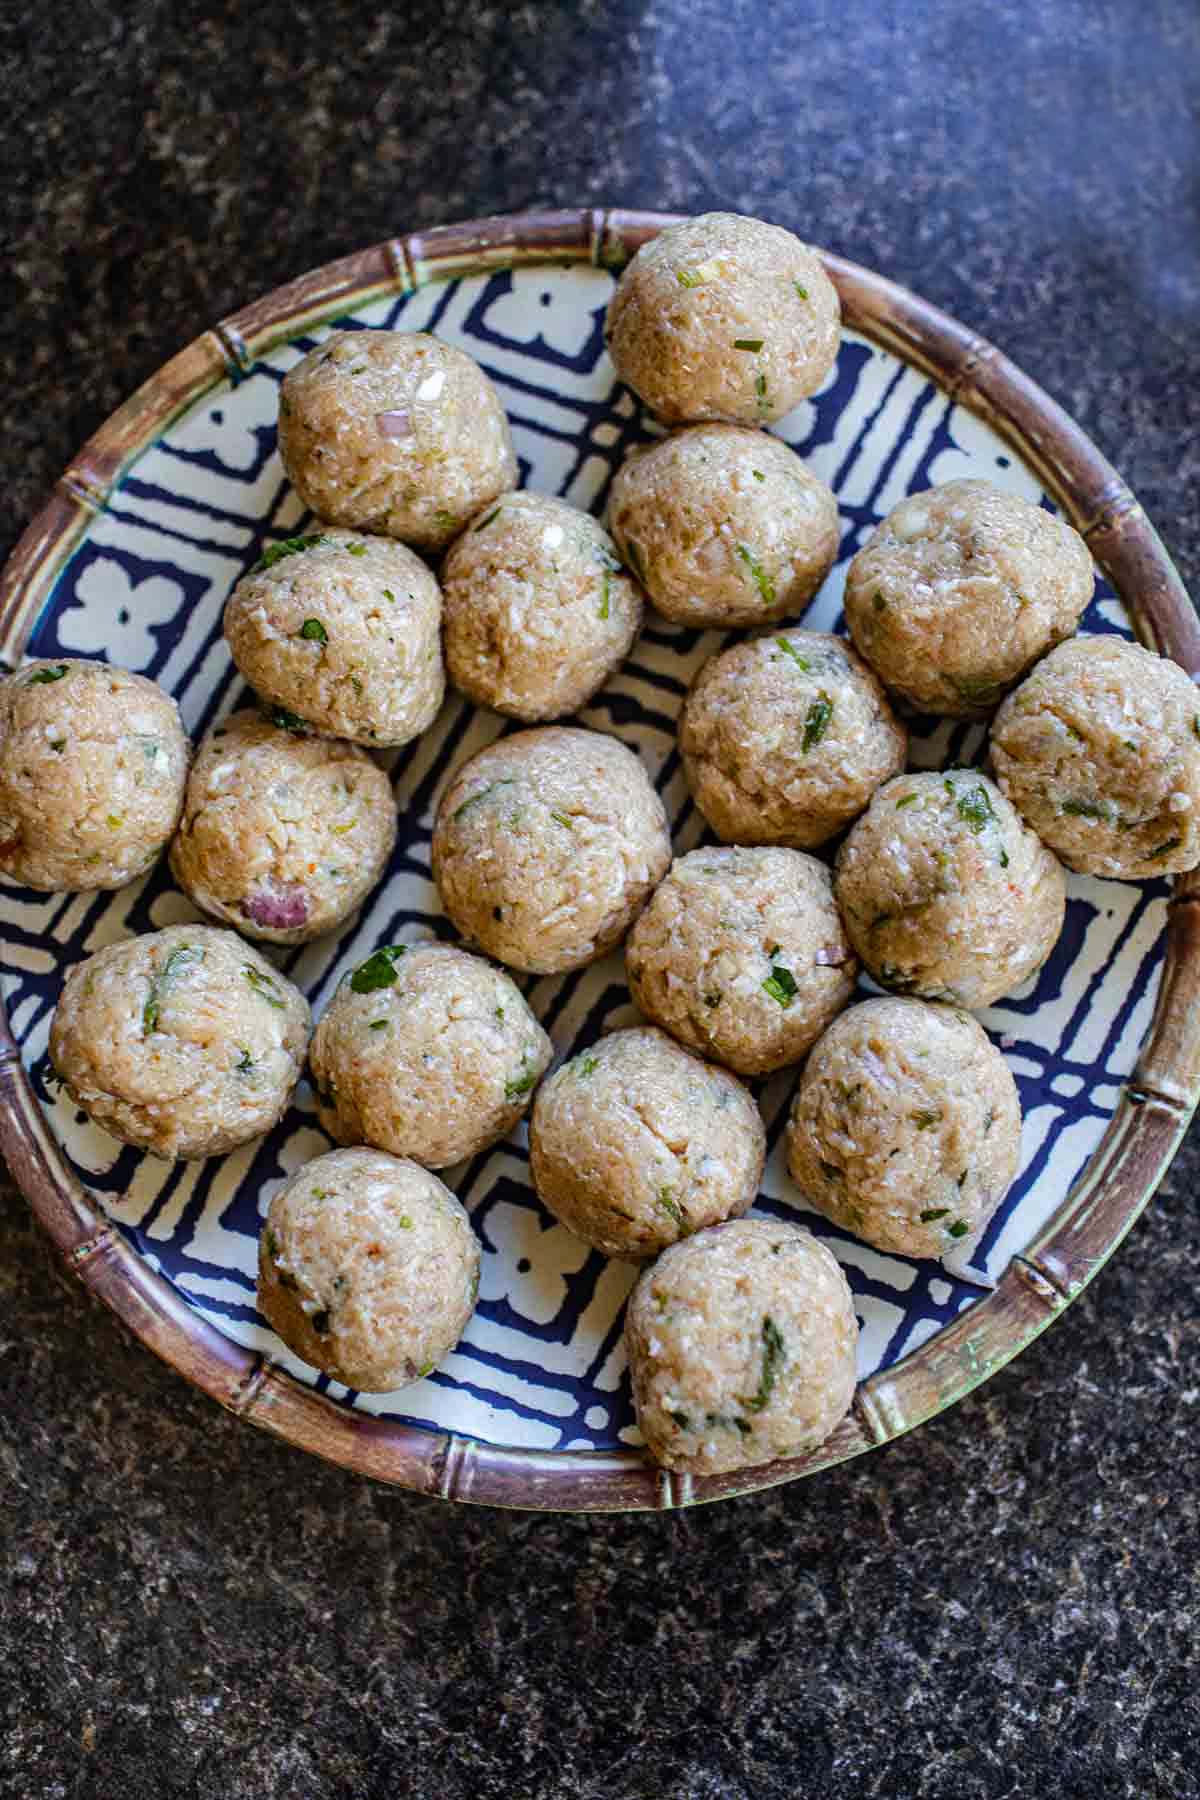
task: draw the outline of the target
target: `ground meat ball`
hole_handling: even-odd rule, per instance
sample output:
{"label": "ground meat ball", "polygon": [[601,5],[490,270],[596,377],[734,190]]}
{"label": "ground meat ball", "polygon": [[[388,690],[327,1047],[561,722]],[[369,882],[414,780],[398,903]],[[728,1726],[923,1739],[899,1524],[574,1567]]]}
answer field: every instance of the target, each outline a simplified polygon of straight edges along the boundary
{"label": "ground meat ball", "polygon": [[476,362],[463,351],[422,332],[362,330],[334,334],[302,359],[284,378],[280,395],[279,448],[287,472],[303,503],[324,521],[401,539],[431,553],[441,550],[483,506],[516,483],[518,469],[508,423],[494,386]]}
{"label": "ground meat ball", "polygon": [[925,713],[967,717],[989,710],[1041,655],[1074,632],[1093,591],[1093,566],[1085,541],[1068,525],[1034,504],[978,480],[960,480],[908,497],[890,513],[849,566],[845,592],[846,623],[857,646],[888,687]]}
{"label": "ground meat ball", "polygon": [[789,1171],[808,1203],[840,1226],[883,1251],[917,1257],[940,1257],[985,1224],[1014,1180],[1020,1161],[1021,1112],[1015,1082],[1003,1058],[974,1019],[960,1010],[909,999],[884,998],[853,1006],[831,1025],[810,1054],[792,1106],[787,1137]]}
{"label": "ground meat ball", "polygon": [[1107,636],[1075,639],[1052,652],[1003,705],[991,730],[991,757],[1000,786],[1044,842],[1072,869],[1101,876],[1137,879],[1183,872],[1200,863],[1200,697],[1192,680],[1177,665],[1138,646]]}
{"label": "ground meat ball", "polygon": [[696,850],[677,860],[634,926],[626,947],[626,969],[633,999],[652,1020],[690,1048],[749,1077],[769,1073],[799,1059],[852,995],[859,968],[835,906],[830,873],[816,858],[788,849],[713,848]]}
{"label": "ground meat ball", "polygon": [[640,1278],[626,1309],[625,1339],[638,1422],[650,1454],[665,1467],[705,1474],[727,1472],[813,1452],[828,1438],[850,1407],[855,1387],[858,1328],[848,1284],[834,1256],[807,1231],[786,1223],[745,1219],[704,1231],[672,1247]]}
{"label": "ground meat ball", "polygon": [[820,585],[836,558],[839,539],[838,510],[834,495],[779,438],[748,428],[710,423],[680,431],[630,456],[616,473],[607,518],[625,561],[638,573],[654,606],[665,617],[692,626],[751,626],[798,615]]}
{"label": "ground meat ball", "polygon": [[754,425],[777,420],[820,386],[836,360],[840,331],[839,298],[815,251],[781,227],[731,213],[708,213],[666,228],[639,251],[620,279],[607,311],[606,336],[618,375],[668,424],[711,419]]}
{"label": "ground meat ball", "polygon": [[50,1032],[50,1060],[76,1104],[100,1125],[125,1142],[168,1158],[199,1159],[228,1151],[268,1131],[284,1112],[301,1071],[310,1028],[309,1008],[301,993],[254,948],[229,931],[183,924],[106,947],[72,969],[66,978]]}
{"label": "ground meat ball", "polygon": [[459,930],[500,961],[525,972],[558,972],[592,962],[620,941],[670,862],[670,838],[664,808],[638,758],[613,736],[574,728],[546,727],[507,736],[475,755],[455,773],[440,802],[432,843],[432,868],[443,906]]}
{"label": "ground meat ball", "polygon": [[901,775],[881,788],[842,846],[837,863],[834,891],[851,941],[872,976],[887,989],[975,1008],[987,1006],[1021,986],[1045,961],[1061,934],[1065,909],[1065,884],[1061,866],[1022,821],[994,783],[974,769]]}
{"label": "ground meat ball", "polygon": [[640,590],[622,570],[612,540],[596,519],[559,499],[529,492],[512,492],[490,508],[454,543],[442,567],[446,660],[451,681],[473,701],[527,722],[558,717],[578,711],[621,663],[640,629],[643,606]]}
{"label": "ground meat ball", "polygon": [[396,838],[396,809],[388,779],[365,752],[344,742],[296,735],[280,729],[255,711],[242,711],[217,724],[199,745],[188,785],[184,815],[169,854],[175,879],[198,906],[248,935],[282,943],[300,943],[333,930],[351,914],[379,879]]}
{"label": "ground meat ball", "polygon": [[416,1164],[370,1149],[354,1148],[322,1155],[295,1173],[272,1198],[259,1246],[258,1308],[285,1343],[306,1362],[353,1389],[369,1392],[394,1391],[428,1374],[456,1345],[471,1315],[478,1287],[480,1248],[462,1205],[438,1177]]}
{"label": "ground meat ball", "polygon": [[742,844],[782,844],[804,849],[824,843],[863,811],[879,784],[904,767],[908,736],[894,716],[877,679],[848,644],[833,635],[792,629],[731,646],[702,666],[686,699],[678,735],[685,771],[696,803],[719,838]]}
{"label": "ground meat ball", "polygon": [[224,631],[233,659],[245,678],[274,709],[275,723],[382,748],[402,745],[429,727],[445,695],[440,637],[441,597],[435,578],[415,554],[390,540],[327,530],[271,546],[257,566],[237,584],[225,607]]}
{"label": "ground meat ball", "polygon": [[513,981],[500,970],[456,947],[432,943],[379,948],[344,980],[319,1023],[312,1045],[311,1066],[320,1122],[339,1143],[368,1143],[435,1169],[453,1164],[496,1143],[515,1126],[551,1056],[551,1045]]}
{"label": "ground meat ball", "polygon": [[174,830],[182,805],[190,749],[174,700],[150,679],[100,662],[68,659],[34,661],[0,684],[0,876],[43,891],[114,889],[127,885],[149,869]]}

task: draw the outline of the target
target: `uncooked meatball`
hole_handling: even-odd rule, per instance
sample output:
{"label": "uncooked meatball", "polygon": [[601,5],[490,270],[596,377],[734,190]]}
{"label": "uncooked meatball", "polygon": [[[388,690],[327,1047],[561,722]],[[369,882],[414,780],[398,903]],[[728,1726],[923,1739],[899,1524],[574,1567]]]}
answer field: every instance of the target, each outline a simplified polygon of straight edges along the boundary
{"label": "uncooked meatball", "polygon": [[624,660],[640,628],[643,606],[640,590],[622,569],[611,538],[598,521],[558,498],[529,492],[511,492],[486,510],[450,549],[442,568],[446,661],[450,679],[471,700],[527,722],[560,717],[580,709]]}
{"label": "uncooked meatball", "polygon": [[752,626],[798,615],[823,581],[836,557],[840,537],[835,496],[783,441],[759,430],[711,423],[681,430],[630,456],[616,473],[607,518],[625,560],[640,578],[654,607],[666,618],[691,626]]}
{"label": "uncooked meatball", "polygon": [[782,227],[732,213],[708,213],[668,227],[641,248],[622,275],[607,311],[606,336],[619,377],[666,423],[713,419],[753,425],[777,420],[822,385],[836,358],[841,329],[838,295],[816,252]]}
{"label": "uncooked meatball", "polygon": [[829,870],[814,857],[783,848],[710,848],[695,850],[677,860],[636,923],[626,944],[626,969],[633,1000],[650,1019],[688,1047],[748,1077],[766,1074],[798,1060],[851,997],[859,969],[835,904]]}
{"label": "uncooked meatball", "polygon": [[926,713],[966,717],[993,709],[1005,693],[1048,650],[1073,633],[1093,593],[1093,565],[1085,542],[1070,526],[1031,503],[980,480],[960,480],[912,495],[893,509],[849,566],[845,592],[846,624],[858,648],[890,689]]}
{"label": "uncooked meatball", "polygon": [[224,630],[230,651],[242,675],[272,707],[275,722],[289,729],[307,729],[379,748],[403,745],[429,727],[444,697],[444,672],[440,642],[441,596],[433,575],[413,552],[389,539],[328,530],[274,544],[234,589],[225,607]]}
{"label": "uncooked meatball", "polygon": [[991,780],[972,768],[902,775],[882,787],[843,844],[837,862],[834,891],[852,943],[870,973],[884,988],[979,1009],[1013,992],[1041,967],[1060,936],[1066,907],[1063,870]]}
{"label": "uncooked meatball", "polygon": [[745,1212],[754,1202],[765,1156],[765,1129],[751,1094],[731,1074],[694,1056],[656,1028],[635,1028],[613,1032],[567,1062],[538,1090],[530,1127],[530,1172],[539,1199],[570,1231],[606,1254],[632,1260],[653,1256],[689,1233]]}
{"label": "uncooked meatball", "polygon": [[166,1158],[199,1159],[223,1153],[267,1132],[283,1114],[301,1072],[310,1029],[310,1012],[303,995],[254,948],[228,930],[182,924],[105,947],[69,971],[53,1020],[49,1049],[52,1065],[74,1102],[96,1122],[124,1142]]}
{"label": "uncooked meatball", "polygon": [[352,913],[379,879],[396,838],[396,809],[387,775],[361,749],[337,740],[298,736],[276,726],[256,711],[241,711],[215,725],[198,747],[188,784],[183,818],[169,853],[175,879],[198,906],[250,936],[282,943],[299,943],[332,931]]}
{"label": "uncooked meatball", "polygon": [[680,719],[679,742],[685,771],[695,802],[719,838],[739,844],[779,844],[808,849],[826,842],[862,812],[879,784],[904,767],[908,740],[874,675],[846,642],[830,634],[792,629],[733,645],[704,664],[692,684]]}
{"label": "uncooked meatball", "polygon": [[1200,862],[1200,700],[1194,682],[1175,663],[1115,637],[1078,638],[1055,649],[1002,705],[991,731],[990,756],[1000,785],[1034,831],[1070,868],[1085,873],[1131,880],[1188,871]]}
{"label": "uncooked meatball", "polygon": [[306,1362],[353,1389],[368,1392],[392,1391],[424,1377],[452,1351],[470,1318],[478,1288],[480,1248],[462,1205],[438,1177],[411,1161],[366,1148],[352,1148],[321,1155],[294,1174],[273,1196],[259,1243],[258,1308],[285,1343]]}
{"label": "uncooked meatball", "polygon": [[1021,1111],[1013,1075],[976,1020],[962,1010],[912,999],[882,998],[855,1005],[836,1019],[811,1051],[795,1096],[787,1129],[788,1168],[807,1203],[840,1226],[882,1251],[916,1257],[940,1257],[984,1226],[1012,1184],[1020,1162]]}
{"label": "uncooked meatball", "polygon": [[312,1044],[311,1065],[321,1125],[341,1144],[367,1143],[435,1169],[475,1155],[504,1137],[518,1121],[551,1055],[551,1044],[510,977],[483,960],[451,945],[427,944],[381,946],[345,979],[319,1022]]}
{"label": "uncooked meatball", "polygon": [[557,972],[589,964],[619,942],[671,861],[670,836],[663,806],[637,756],[613,736],[579,729],[552,726],[511,734],[476,754],[456,772],[441,799],[432,841],[432,867],[442,904],[460,932],[502,962],[525,972]]}
{"label": "uncooked meatball", "polygon": [[468,354],[424,332],[360,330],[333,334],[289,371],[282,384],[279,408],[279,450],[287,472],[303,503],[322,520],[403,540],[426,551],[439,552],[481,508],[516,483],[518,468],[507,419],[492,381]]}
{"label": "uncooked meatball", "polygon": [[183,802],[190,747],[174,700],[149,678],[99,662],[67,659],[35,661],[0,683],[0,876],[42,891],[119,889],[149,870],[175,828]]}
{"label": "uncooked meatball", "polygon": [[640,1278],[627,1306],[625,1338],[637,1419],[650,1454],[666,1467],[705,1475],[733,1471],[812,1452],[825,1442],[851,1406],[855,1386],[858,1325],[848,1284],[834,1256],[807,1231],[779,1221],[745,1220],[705,1231],[672,1247]]}

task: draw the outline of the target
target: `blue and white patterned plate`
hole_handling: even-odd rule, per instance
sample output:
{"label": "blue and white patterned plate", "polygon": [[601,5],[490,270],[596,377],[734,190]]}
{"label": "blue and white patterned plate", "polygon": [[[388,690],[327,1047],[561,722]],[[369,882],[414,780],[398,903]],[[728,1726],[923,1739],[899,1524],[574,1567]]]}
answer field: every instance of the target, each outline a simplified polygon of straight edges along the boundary
{"label": "blue and white patterned plate", "polygon": [[[525,1131],[449,1174],[484,1244],[479,1306],[458,1349],[429,1378],[395,1395],[356,1395],[296,1361],[255,1312],[256,1238],[268,1201],[283,1179],[327,1147],[306,1084],[274,1133],[222,1160],[167,1165],[117,1144],[45,1084],[47,1030],[65,969],[110,941],[198,916],[171,883],[165,859],[149,879],[116,895],[49,896],[0,890],[8,1010],[13,1031],[66,1157],[134,1248],[211,1324],[347,1406],[499,1446],[605,1450],[637,1443],[621,1341],[622,1307],[636,1272],[591,1251],[547,1215],[530,1188]],[[655,429],[615,380],[601,332],[614,277],[602,267],[558,263],[435,281],[316,325],[205,392],[128,465],[58,577],[28,642],[28,654],[98,656],[154,677],[176,695],[194,736],[246,698],[221,637],[222,601],[267,544],[294,534],[307,523],[276,456],[275,421],[280,379],[333,326],[430,330],[475,355],[497,384],[512,421],[524,484],[600,512],[614,468]],[[771,1146],[757,1212],[804,1222],[833,1247],[851,1280],[862,1325],[860,1374],[886,1369],[946,1327],[1041,1229],[1095,1151],[1149,1026],[1163,961],[1167,887],[1070,878],[1065,934],[1037,983],[981,1016],[1015,1072],[1024,1112],[1021,1175],[963,1270],[881,1254],[806,1211],[786,1172],[780,1139],[795,1072],[759,1084]],[[1048,506],[1037,478],[1004,440],[898,356],[849,330],[825,388],[775,427],[839,496],[843,533],[838,564],[803,618],[807,626],[841,630],[845,564],[882,516],[907,493],[963,476],[979,476]],[[320,1012],[344,972],[380,942],[452,935],[429,878],[429,837],[437,798],[452,768],[507,727],[452,694],[431,731],[392,761],[401,839],[384,883],[342,935],[276,957]],[[723,641],[717,633],[679,630],[652,616],[633,656],[581,717],[635,746],[665,799],[678,853],[703,840],[675,747],[675,719],[692,673]],[[522,981],[560,1056],[634,1018],[618,954],[576,974]],[[943,721],[913,741],[920,767],[979,758],[981,729]],[[1099,580],[1084,629],[1131,635],[1129,620],[1112,591]]]}

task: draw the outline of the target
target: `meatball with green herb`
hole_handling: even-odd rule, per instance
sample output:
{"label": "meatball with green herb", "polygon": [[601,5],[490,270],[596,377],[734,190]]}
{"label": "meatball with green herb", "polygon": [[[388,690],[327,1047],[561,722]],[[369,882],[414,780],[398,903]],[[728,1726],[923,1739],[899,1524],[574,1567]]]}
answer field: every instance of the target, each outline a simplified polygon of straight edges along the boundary
{"label": "meatball with green herb", "polygon": [[836,864],[835,893],[850,940],[868,971],[885,989],[977,1009],[1014,992],[1042,966],[1060,936],[1066,911],[1063,869],[991,780],[973,768],[901,775],[881,787],[842,845]]}
{"label": "meatball with green herb", "polygon": [[649,1453],[665,1467],[704,1475],[726,1473],[815,1452],[829,1437],[851,1406],[855,1387],[858,1325],[847,1281],[834,1255],[807,1231],[787,1223],[754,1219],[720,1225],[670,1247],[640,1279],[627,1306],[625,1334],[635,1412]]}
{"label": "meatball with green herb", "polygon": [[862,813],[878,785],[904,767],[908,736],[893,714],[879,682],[849,644],[834,635],[791,628],[731,646],[702,665],[689,691],[680,721],[679,740],[685,772],[697,806],[720,839],[741,845],[778,844],[806,850],[824,843]]}
{"label": "meatball with green herb", "polygon": [[121,888],[148,872],[174,830],[182,807],[190,748],[175,701],[151,679],[101,662],[75,659],[32,661],[0,683],[0,877],[42,891],[83,891]]}
{"label": "meatball with green herb", "polygon": [[1072,640],[1049,654],[1002,706],[991,729],[990,754],[998,782],[1031,828],[1069,867],[1083,873],[1122,879],[1142,879],[1188,871],[1200,863],[1200,702],[1195,683],[1178,665],[1137,645],[1107,635]]}
{"label": "meatball with green herb", "polygon": [[259,1243],[258,1308],[294,1354],[350,1388],[366,1393],[397,1390],[428,1375],[457,1344],[472,1313],[478,1288],[481,1250],[463,1206],[438,1177],[415,1163],[364,1147],[326,1153],[301,1168],[273,1195]]}
{"label": "meatball with green herb", "polygon": [[851,998],[859,968],[835,905],[829,870],[814,857],[787,848],[698,848],[677,860],[636,923],[626,945],[626,969],[632,997],[647,1016],[689,1048],[746,1076],[763,1075],[800,1060],[816,1037]]}
{"label": "meatball with green herb", "polygon": [[282,382],[279,407],[279,450],[288,475],[305,506],[329,523],[399,539],[427,552],[441,551],[480,509],[516,483],[518,468],[507,419],[493,383],[470,355],[427,333],[372,329],[333,333],[292,368]]}
{"label": "meatball with green herb", "polygon": [[850,564],[845,589],[846,624],[857,647],[889,689],[923,713],[967,717],[989,712],[1040,657],[1074,632],[1093,592],[1094,570],[1087,546],[1075,530],[1037,505],[981,480],[958,480],[908,497],[892,510]]}
{"label": "meatball with green herb", "polygon": [[309,1008],[302,994],[255,949],[231,932],[201,925],[180,925],[107,946],[68,972],[52,1023],[49,1050],[51,1063],[74,1102],[117,1139],[166,1158],[200,1159],[226,1152],[271,1130],[285,1110],[302,1069],[310,1028]]}
{"label": "meatball with green herb", "polygon": [[231,593],[225,608],[224,631],[231,654],[242,675],[263,699],[274,722],[286,729],[345,739],[377,749],[403,745],[430,726],[445,696],[440,634],[442,607],[438,583],[418,555],[390,539],[325,529],[273,544]]}
{"label": "meatball with green herb", "polygon": [[334,930],[360,904],[381,876],[396,837],[396,808],[387,774],[362,749],[341,741],[297,735],[276,726],[256,711],[241,711],[216,724],[200,743],[189,779],[184,814],[170,850],[171,872],[196,905],[247,935],[281,943],[300,943]]}
{"label": "meatball with green herb", "polygon": [[382,946],[345,977],[320,1020],[312,1044],[310,1062],[320,1122],[339,1144],[366,1143],[434,1169],[454,1164],[496,1143],[516,1125],[551,1057],[551,1044],[514,982],[498,968],[452,945],[420,943]]}
{"label": "meatball with green herb", "polygon": [[753,626],[799,615],[825,578],[836,556],[840,537],[835,496],[781,439],[754,429],[710,423],[678,431],[628,457],[613,480],[607,520],[626,562],[639,576],[655,609],[666,618],[691,626]]}
{"label": "meatball with green herb", "polygon": [[511,492],[487,509],[452,546],[442,566],[446,664],[452,683],[472,701],[527,722],[556,718],[578,711],[622,663],[640,629],[643,607],[640,589],[621,567],[612,539],[596,519],[556,497],[528,492]]}
{"label": "meatball with green herb", "polygon": [[794,1099],[787,1129],[788,1168],[808,1205],[879,1250],[913,1257],[940,1257],[981,1231],[1010,1187],[1020,1163],[1021,1113],[1015,1082],[1003,1058],[975,1019],[961,1010],[912,999],[885,998],[866,1001],[841,1014],[811,1051]]}
{"label": "meatball with green herb", "polygon": [[530,1172],[539,1200],[573,1233],[605,1254],[630,1260],[648,1258],[700,1228],[744,1213],[754,1201],[765,1155],[765,1128],[751,1094],[733,1075],[694,1056],[661,1031],[643,1026],[610,1033],[563,1065],[538,1091],[530,1127]]}
{"label": "meatball with green herb", "polygon": [[621,276],[607,311],[606,337],[619,377],[667,424],[717,419],[750,426],[779,419],[822,385],[836,359],[840,335],[839,297],[815,250],[782,227],[742,215],[720,212],[700,215],[666,227],[640,249]]}

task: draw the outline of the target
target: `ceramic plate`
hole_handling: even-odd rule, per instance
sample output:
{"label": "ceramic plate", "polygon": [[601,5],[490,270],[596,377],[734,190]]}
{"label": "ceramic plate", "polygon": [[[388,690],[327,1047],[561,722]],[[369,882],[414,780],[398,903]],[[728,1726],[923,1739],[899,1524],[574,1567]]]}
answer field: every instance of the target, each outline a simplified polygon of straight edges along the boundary
{"label": "ceramic plate", "polygon": [[[980,1241],[953,1267],[880,1254],[806,1211],[785,1170],[781,1136],[795,1071],[756,1084],[771,1144],[756,1213],[808,1224],[839,1256],[853,1287],[861,1326],[859,1403],[827,1451],[807,1461],[696,1481],[655,1471],[640,1457],[621,1342],[622,1309],[636,1271],[591,1251],[545,1213],[530,1188],[525,1126],[494,1150],[444,1174],[469,1209],[484,1249],[478,1308],[458,1349],[429,1378],[397,1394],[360,1396],[298,1362],[255,1312],[256,1237],[270,1196],[287,1176],[327,1148],[306,1083],[274,1133],[224,1159],[169,1165],[117,1144],[46,1084],[48,1025],[65,970],[103,944],[199,916],[172,885],[165,858],[149,879],[118,894],[50,896],[0,889],[8,1017],[26,1077],[11,1072],[2,1130],[19,1180],[80,1273],[161,1353],[227,1403],[312,1449],[406,1485],[504,1504],[589,1507],[672,1505],[770,1484],[882,1441],[957,1397],[1041,1330],[1112,1248],[1152,1189],[1194,1100],[1195,1080],[1165,995],[1169,886],[1070,878],[1066,931],[1036,982],[980,1016],[1016,1075],[1025,1117],[1020,1176]],[[224,596],[266,547],[308,526],[276,455],[279,382],[300,357],[337,327],[428,330],[473,354],[495,380],[512,422],[523,484],[599,512],[622,457],[658,429],[617,382],[601,336],[616,263],[662,221],[573,213],[484,223],[391,244],[313,276],[223,324],[169,365],[84,450],[10,564],[4,614],[7,655],[100,657],[155,678],[175,695],[193,736],[247,698],[220,635]],[[883,515],[910,491],[978,475],[1045,507],[1067,507],[1125,590],[1098,576],[1084,631],[1162,639],[1189,667],[1199,664],[1192,621],[1154,536],[1086,439],[1000,359],[912,297],[831,258],[849,319],[836,366],[821,391],[774,427],[837,492],[843,529],[838,563],[803,617],[807,626],[841,631],[845,565]],[[385,881],[340,935],[272,956],[321,1011],[344,972],[380,943],[453,936],[429,879],[430,831],[438,796],[456,765],[511,726],[451,695],[432,730],[389,760],[401,819],[400,841]],[[635,747],[665,800],[678,853],[706,840],[680,769],[674,726],[687,683],[723,637],[672,627],[652,615],[633,656],[580,717]],[[633,1020],[620,954],[568,976],[519,979],[561,1057]],[[926,768],[979,759],[982,728],[939,720],[914,735],[912,762]],[[1154,1065],[1129,1089],[1160,1006]],[[1002,378],[1012,384],[1006,405],[985,390]]]}

